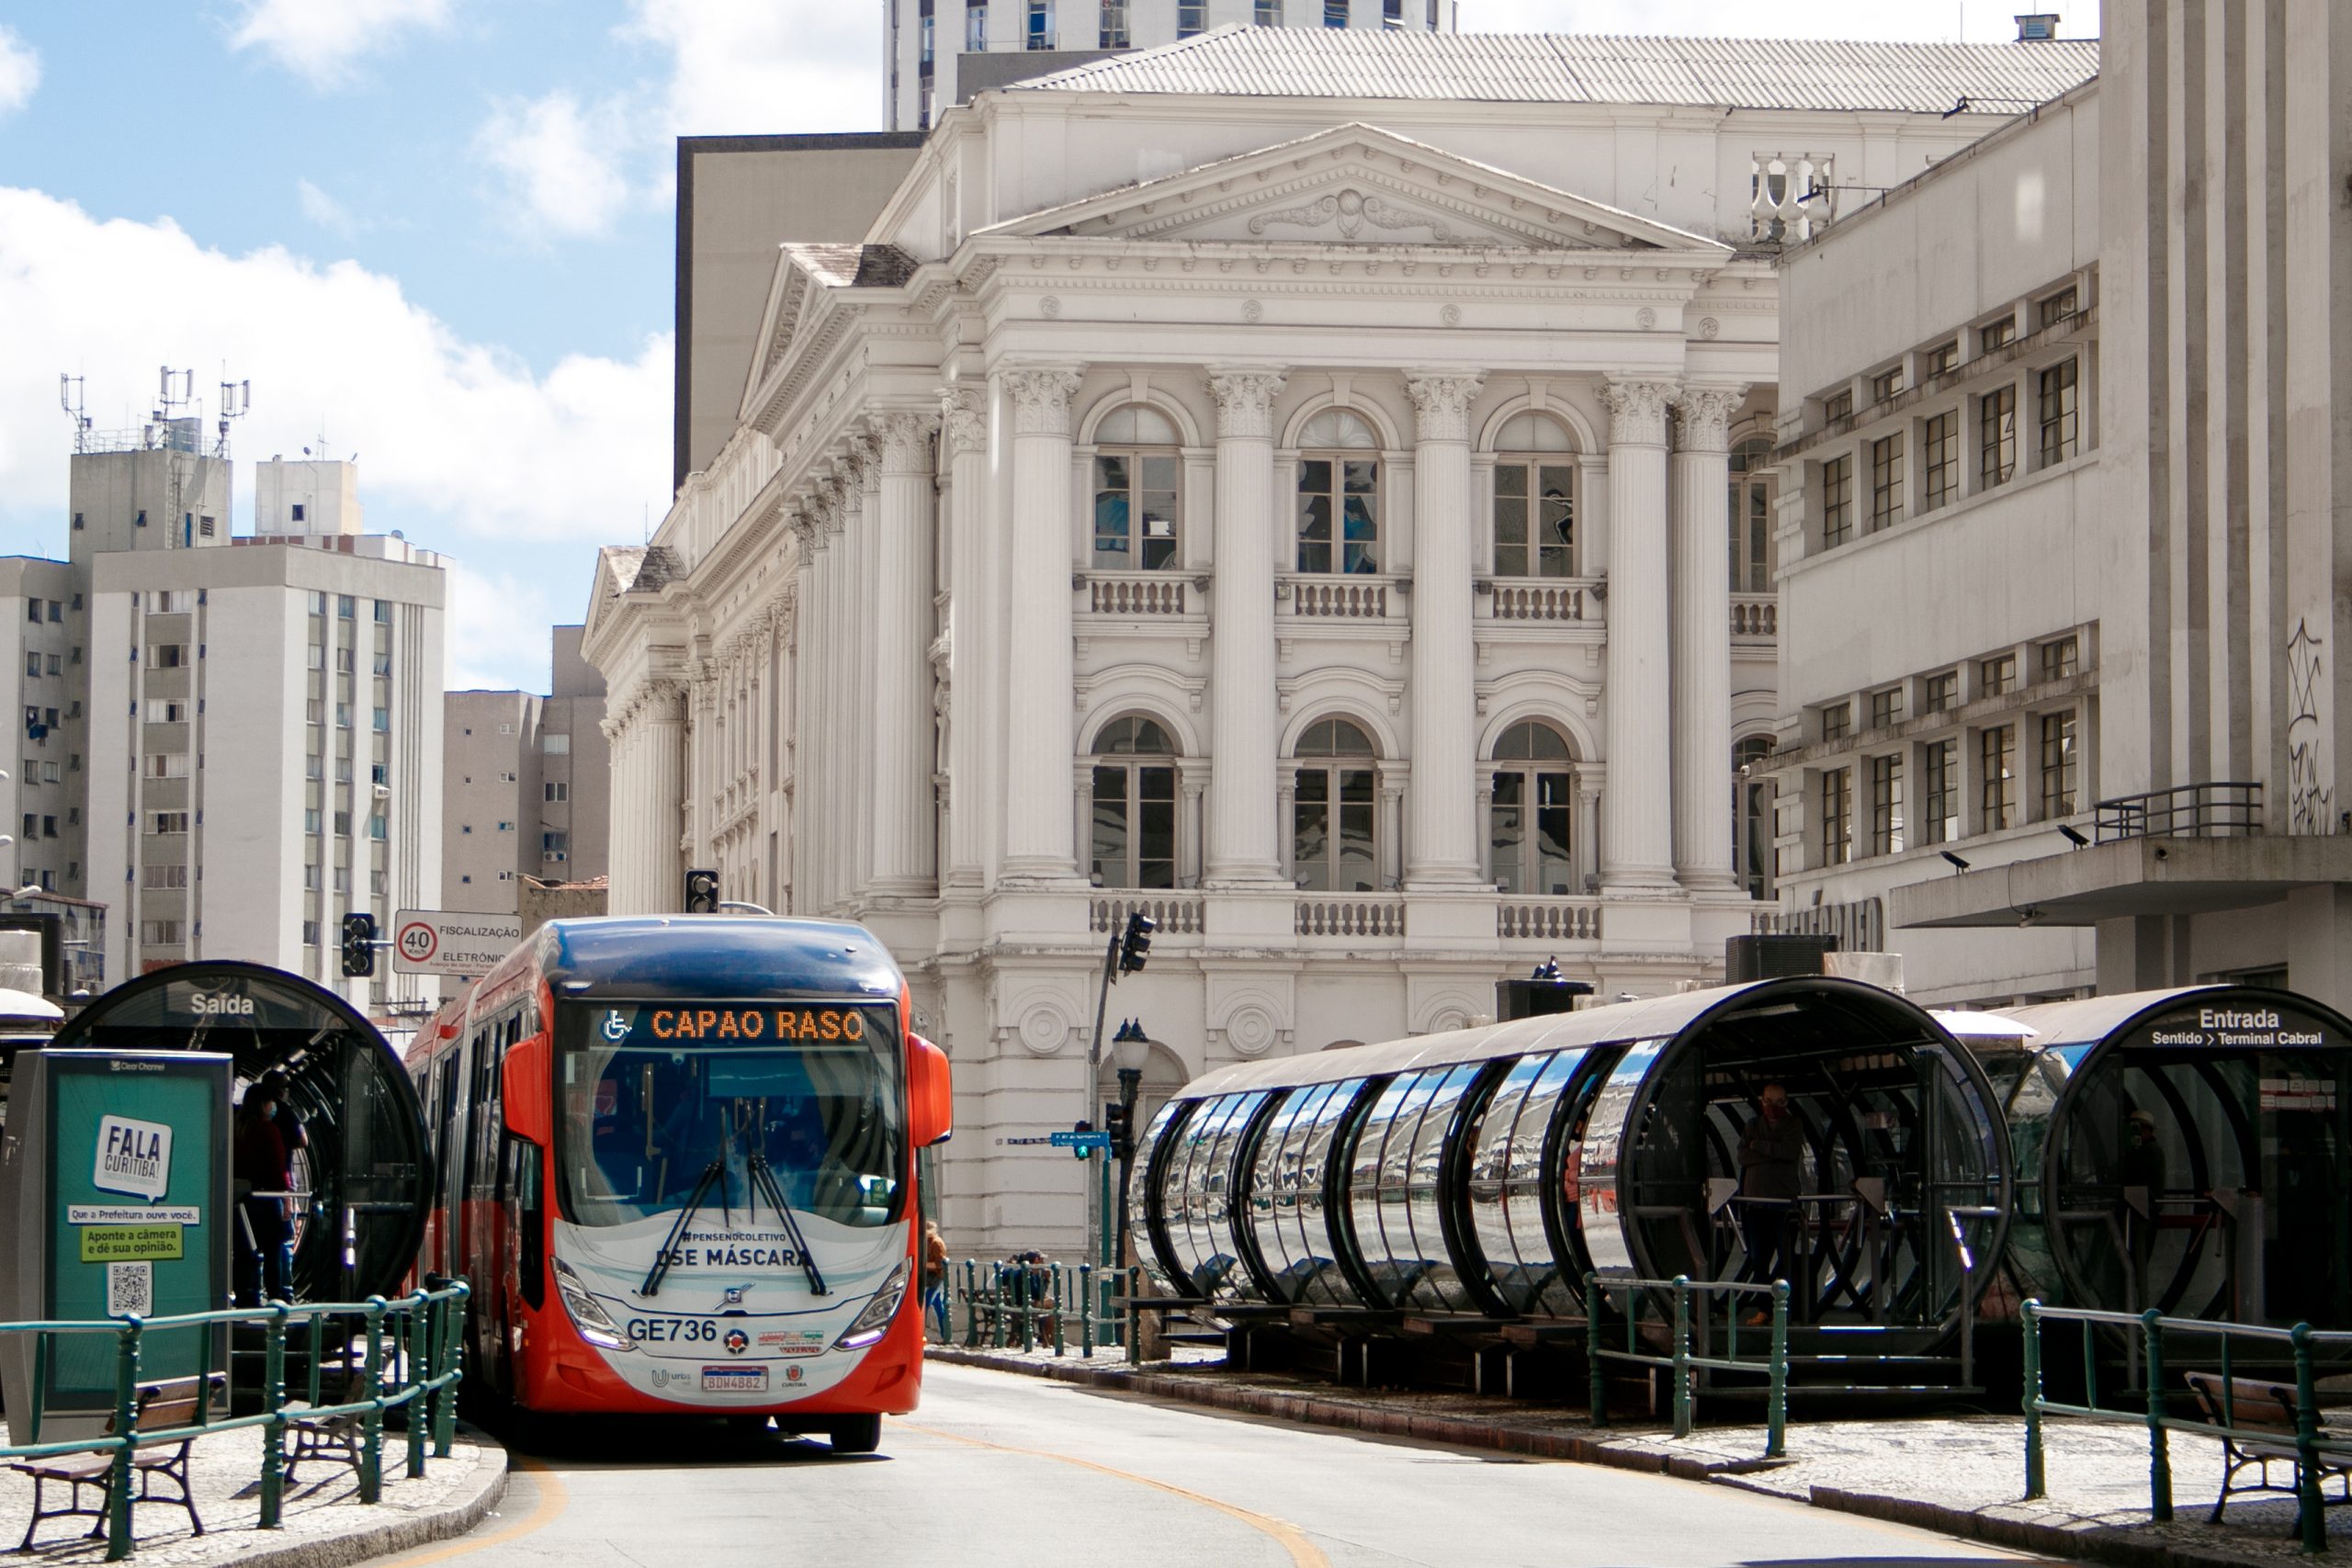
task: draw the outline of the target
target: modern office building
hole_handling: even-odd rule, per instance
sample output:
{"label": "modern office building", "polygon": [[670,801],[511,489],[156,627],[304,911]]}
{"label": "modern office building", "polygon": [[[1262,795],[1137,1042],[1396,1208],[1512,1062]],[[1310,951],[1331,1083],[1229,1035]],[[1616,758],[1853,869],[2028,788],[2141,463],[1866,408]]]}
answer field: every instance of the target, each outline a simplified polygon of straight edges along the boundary
{"label": "modern office building", "polygon": [[514,691],[452,691],[445,695],[442,886],[447,908],[483,913],[515,914],[523,877],[558,883],[591,881],[607,873],[610,754],[604,732],[604,680],[580,655],[581,626],[553,627],[550,690],[547,695]]}
{"label": "modern office building", "polygon": [[237,956],[300,972],[380,1012],[419,1007],[428,994],[406,976],[343,981],[336,934],[344,912],[438,905],[443,574],[435,557],[395,536],[364,535],[351,464],[318,462],[260,464],[255,533],[232,536],[226,438],[206,452],[198,421],[164,417],[124,434],[79,430],[71,461],[69,558],[6,562],[5,618],[20,642],[11,669],[25,722],[20,776],[11,781],[22,878],[104,907],[105,974],[115,980],[182,959]]}
{"label": "modern office building", "polygon": [[1453,30],[1456,0],[886,0],[886,122],[895,130],[927,130],[946,108],[967,101],[975,94],[1112,56],[1183,40],[1226,26],[1435,32]]}
{"label": "modern office building", "polygon": [[736,430],[645,544],[604,552],[583,645],[612,690],[615,910],[675,909],[685,865],[718,867],[728,896],[868,921],[910,972],[922,1027],[955,1054],[963,1132],[948,1153],[951,1225],[974,1246],[1075,1233],[1077,1173],[996,1140],[1075,1121],[1099,1087],[1086,1062],[1105,941],[1136,908],[1160,920],[1150,965],[1112,1000],[1164,1042],[1152,1077],[1170,1084],[1215,1063],[1450,1027],[1495,1010],[1495,981],[1551,957],[1605,993],[1656,993],[1721,975],[1724,941],[1755,922],[1731,788],[1742,742],[1770,750],[1777,710],[1770,518],[1778,357],[1777,246],[1834,216],[1843,186],[1891,185],[1973,142],[1997,117],[1946,113],[1961,96],[2047,99],[2092,74],[2095,45],[1913,46],[1666,39],[1649,74],[1602,71],[1624,41],[1239,28],[1100,62],[948,109],[862,243],[785,245],[760,319]]}
{"label": "modern office building", "polygon": [[1842,923],[1904,954],[1915,996],[1981,1001],[2225,979],[2281,983],[2340,1008],[2352,999],[2352,840],[2335,795],[2345,768],[2346,512],[2352,439],[2340,420],[2352,306],[2339,171],[2306,153],[2352,130],[2347,17],[2316,0],[2269,8],[2110,7],[2100,76],[1857,212],[1785,260],[1781,530],[1784,720],[1779,752],[1781,876],[1792,919]]}

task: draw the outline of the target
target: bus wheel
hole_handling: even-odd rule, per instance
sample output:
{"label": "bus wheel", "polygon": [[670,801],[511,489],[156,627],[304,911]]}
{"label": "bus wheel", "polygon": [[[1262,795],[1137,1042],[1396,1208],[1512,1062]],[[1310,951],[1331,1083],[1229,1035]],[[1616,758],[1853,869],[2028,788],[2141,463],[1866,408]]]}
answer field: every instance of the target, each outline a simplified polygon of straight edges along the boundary
{"label": "bus wheel", "polygon": [[831,1449],[837,1453],[854,1454],[872,1453],[879,1447],[881,1417],[878,1413],[837,1418],[831,1427]]}

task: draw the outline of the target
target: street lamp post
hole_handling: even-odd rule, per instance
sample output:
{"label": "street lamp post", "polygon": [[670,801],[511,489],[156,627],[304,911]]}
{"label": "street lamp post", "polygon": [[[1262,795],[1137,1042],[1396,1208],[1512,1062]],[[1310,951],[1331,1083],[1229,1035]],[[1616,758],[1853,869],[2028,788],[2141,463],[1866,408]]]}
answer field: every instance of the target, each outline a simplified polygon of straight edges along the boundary
{"label": "street lamp post", "polygon": [[1130,1021],[1123,1026],[1112,1042],[1119,1091],[1116,1117],[1105,1117],[1113,1131],[1114,1144],[1110,1152],[1118,1161],[1118,1182],[1114,1200],[1117,1205],[1114,1268],[1125,1266],[1128,1234],[1129,1191],[1136,1145],[1135,1113],[1143,1071],[1150,1051],[1150,1040],[1138,1021]]}

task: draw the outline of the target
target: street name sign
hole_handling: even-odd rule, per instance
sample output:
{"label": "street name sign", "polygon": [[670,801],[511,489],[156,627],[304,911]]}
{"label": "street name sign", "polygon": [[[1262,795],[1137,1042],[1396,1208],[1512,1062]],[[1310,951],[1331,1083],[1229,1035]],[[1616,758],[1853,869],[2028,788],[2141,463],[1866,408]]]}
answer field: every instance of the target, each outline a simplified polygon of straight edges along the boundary
{"label": "street name sign", "polygon": [[1110,1146],[1110,1136],[1106,1132],[1091,1131],[1082,1133],[1057,1131],[1050,1134],[1049,1141],[1052,1146],[1078,1149],[1106,1148]]}
{"label": "street name sign", "polygon": [[392,926],[393,969],[400,973],[441,975],[474,979],[484,976],[522,940],[522,923],[519,916],[431,910],[404,909],[397,911]]}

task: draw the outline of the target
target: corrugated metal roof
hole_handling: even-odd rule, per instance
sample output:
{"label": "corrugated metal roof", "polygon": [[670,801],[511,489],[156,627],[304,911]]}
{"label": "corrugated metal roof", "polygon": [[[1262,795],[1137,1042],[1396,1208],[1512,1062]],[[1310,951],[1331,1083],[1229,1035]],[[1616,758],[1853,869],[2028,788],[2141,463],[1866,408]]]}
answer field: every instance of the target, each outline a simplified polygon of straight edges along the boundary
{"label": "corrugated metal roof", "polygon": [[1943,112],[1965,96],[1984,113],[2008,115],[2067,91],[2098,73],[2097,39],[1999,44],[1419,32],[1363,29],[1227,27],[1164,47],[1119,55],[1013,85],[1010,91],[1069,91],[1689,106],[1836,111]]}

